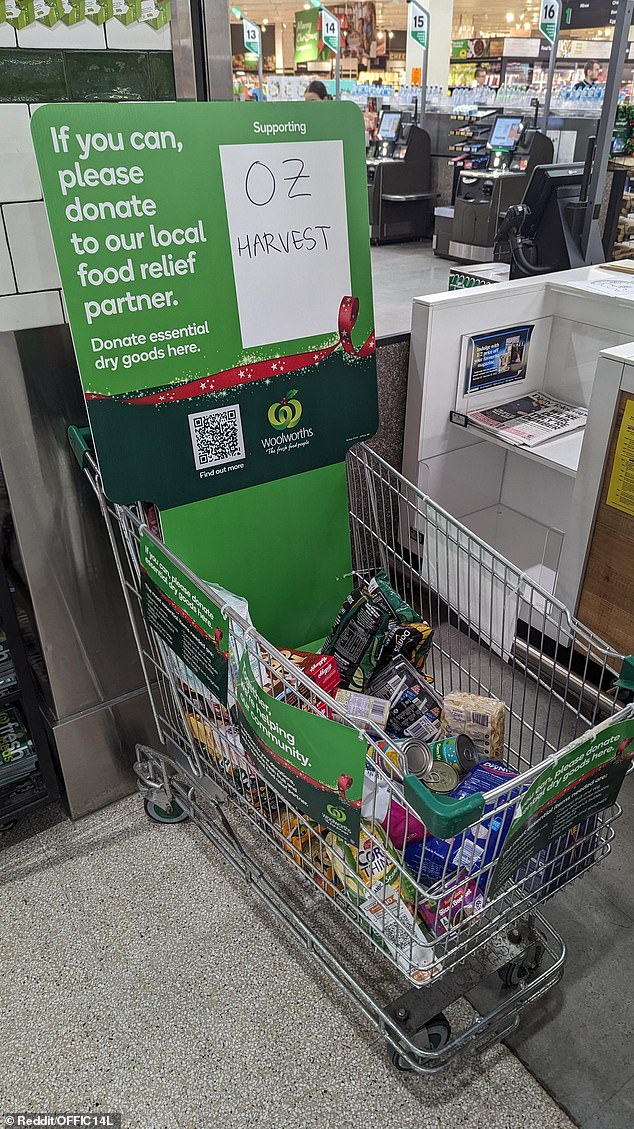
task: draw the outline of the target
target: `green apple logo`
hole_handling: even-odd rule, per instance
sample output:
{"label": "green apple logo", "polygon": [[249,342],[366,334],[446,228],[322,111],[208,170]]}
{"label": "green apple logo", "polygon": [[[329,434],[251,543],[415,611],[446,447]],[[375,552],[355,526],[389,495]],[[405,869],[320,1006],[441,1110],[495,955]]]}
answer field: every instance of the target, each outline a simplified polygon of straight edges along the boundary
{"label": "green apple logo", "polygon": [[292,428],[297,424],[301,417],[302,413],[302,406],[297,397],[297,390],[290,390],[280,401],[271,405],[268,410],[268,420],[272,427],[279,430]]}

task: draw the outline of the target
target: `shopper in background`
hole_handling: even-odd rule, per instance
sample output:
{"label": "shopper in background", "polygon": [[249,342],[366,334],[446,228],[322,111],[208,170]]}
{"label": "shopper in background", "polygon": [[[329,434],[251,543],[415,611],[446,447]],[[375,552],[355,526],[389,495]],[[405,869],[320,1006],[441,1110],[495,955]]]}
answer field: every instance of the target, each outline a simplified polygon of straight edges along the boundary
{"label": "shopper in background", "polygon": [[312,80],[305,91],[304,99],[308,101],[325,101],[330,99],[326,88],[323,82],[319,80]]}
{"label": "shopper in background", "polygon": [[595,61],[587,61],[584,67],[584,79],[575,84],[573,88],[575,91],[587,89],[595,85],[599,78],[601,73],[601,64]]}
{"label": "shopper in background", "polygon": [[485,67],[480,66],[476,68],[475,73],[474,80],[471,87],[481,87],[485,85],[487,79],[488,73]]}

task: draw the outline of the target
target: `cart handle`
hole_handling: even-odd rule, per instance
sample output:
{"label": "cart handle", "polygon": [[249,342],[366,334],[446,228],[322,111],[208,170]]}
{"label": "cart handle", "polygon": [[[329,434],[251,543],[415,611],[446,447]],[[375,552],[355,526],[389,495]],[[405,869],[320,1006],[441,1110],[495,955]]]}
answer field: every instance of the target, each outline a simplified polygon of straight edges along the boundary
{"label": "cart handle", "polygon": [[74,425],[70,425],[67,430],[68,440],[73,453],[81,469],[84,470],[86,465],[86,458],[92,451],[92,442],[91,431],[89,427],[81,427]]}
{"label": "cart handle", "polygon": [[404,793],[406,802],[413,808],[430,834],[438,838],[447,839],[452,838],[480,819],[484,811],[485,803],[483,795],[479,792],[460,799],[431,792],[417,776],[409,774],[404,777]]}

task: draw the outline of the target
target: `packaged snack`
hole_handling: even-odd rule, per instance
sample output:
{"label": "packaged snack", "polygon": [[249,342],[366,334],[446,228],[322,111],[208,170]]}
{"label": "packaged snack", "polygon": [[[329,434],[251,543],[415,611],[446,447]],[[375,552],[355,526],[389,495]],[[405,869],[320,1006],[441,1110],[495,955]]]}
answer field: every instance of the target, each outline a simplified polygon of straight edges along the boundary
{"label": "packaged snack", "polygon": [[389,659],[400,655],[409,661],[420,674],[430,651],[433,638],[433,630],[429,624],[424,621],[399,623],[390,629],[386,637],[384,651],[384,659]]}
{"label": "packaged snack", "polygon": [[442,710],[442,736],[447,737],[464,734],[470,737],[480,753],[493,759],[502,759],[504,740],[504,703],[498,699],[454,690],[444,698]]}
{"label": "packaged snack", "polygon": [[366,730],[375,725],[384,730],[387,721],[390,707],[389,702],[379,698],[357,693],[349,690],[337,689],[335,696],[335,700],[346,712],[351,719],[361,728]]}
{"label": "packaged snack", "polygon": [[463,924],[465,918],[473,915],[483,908],[484,902],[484,897],[476,881],[472,879],[468,879],[456,889],[436,901],[429,900],[419,903],[418,913],[430,930],[433,936],[439,937],[449,932],[451,928]]}
{"label": "packaged snack", "polygon": [[400,623],[410,623],[416,621],[416,615],[412,608],[407,604],[391,586],[387,575],[384,570],[379,570],[369,582],[368,591],[372,598],[382,600],[387,608]]}
{"label": "packaged snack", "polygon": [[343,686],[359,691],[363,690],[377,667],[381,656],[385,635],[390,619],[390,613],[386,607],[381,606],[357,587],[346,600],[321,650],[322,654],[334,656],[340,673]]}
{"label": "packaged snack", "polygon": [[400,852],[405,844],[412,842],[421,842],[425,836],[425,827],[412,811],[404,803],[400,803],[396,798],[392,797],[386,817],[381,821],[391,842]]}
{"label": "packaged snack", "polygon": [[[280,652],[288,661],[296,666],[327,694],[333,695],[341,680],[335,659],[326,654],[280,648]],[[273,656],[270,656],[270,670],[266,671],[263,688],[274,697],[293,705],[302,705],[301,701],[293,689],[285,686],[288,676]]]}
{"label": "packaged snack", "polygon": [[439,737],[442,699],[431,685],[415,671],[412,665],[401,659],[393,663],[402,688],[397,690],[391,702],[386,731],[388,735],[396,739],[415,738],[427,742]]}
{"label": "packaged snack", "polygon": [[289,853],[298,867],[302,865],[302,856],[310,856],[311,841],[313,837],[311,832],[305,823],[298,817],[284,810],[277,821],[278,830],[285,841],[282,845],[284,850]]}

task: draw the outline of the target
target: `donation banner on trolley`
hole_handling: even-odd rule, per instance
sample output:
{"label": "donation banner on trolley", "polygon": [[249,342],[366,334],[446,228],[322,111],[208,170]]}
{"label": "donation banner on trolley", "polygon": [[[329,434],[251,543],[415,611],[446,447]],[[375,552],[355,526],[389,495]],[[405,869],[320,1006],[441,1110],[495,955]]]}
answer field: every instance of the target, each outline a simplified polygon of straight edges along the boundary
{"label": "donation banner on trolley", "polygon": [[[228,621],[219,608],[201,587],[190,579],[155,542],[143,533],[140,540],[139,552],[143,617],[146,624],[184,664],[188,671],[180,671],[180,681],[184,683],[190,671],[223,705],[227,704],[228,680]],[[197,693],[194,686],[185,689],[191,698]],[[175,664],[173,672],[175,678],[179,673]]]}
{"label": "donation banner on trolley", "polygon": [[[493,876],[490,893],[494,895],[516,874],[521,864],[536,856],[563,835],[614,804],[634,754],[634,719],[609,721],[578,742],[553,764],[547,765],[536,778],[518,803]],[[582,864],[584,847],[589,854],[597,844],[589,836],[593,828],[586,827],[579,848],[579,863]],[[553,853],[554,861],[562,855],[564,870],[578,861],[567,846]],[[554,866],[546,874],[550,880],[557,877],[552,872]]]}
{"label": "donation banner on trolley", "polygon": [[237,691],[240,735],[245,751],[263,777],[293,809],[336,833],[342,841],[357,845],[359,840],[362,796],[367,752],[367,745],[353,728],[336,724],[329,719],[277,700],[259,685],[251,669],[248,654],[244,654],[240,664]]}
{"label": "donation banner on trolley", "polygon": [[97,455],[107,497],[122,504],[143,498],[167,509],[341,462],[351,446],[377,432],[378,415],[363,119],[357,107],[349,103],[297,104],[160,103],[48,105],[35,112],[32,129],[45,200]]}

